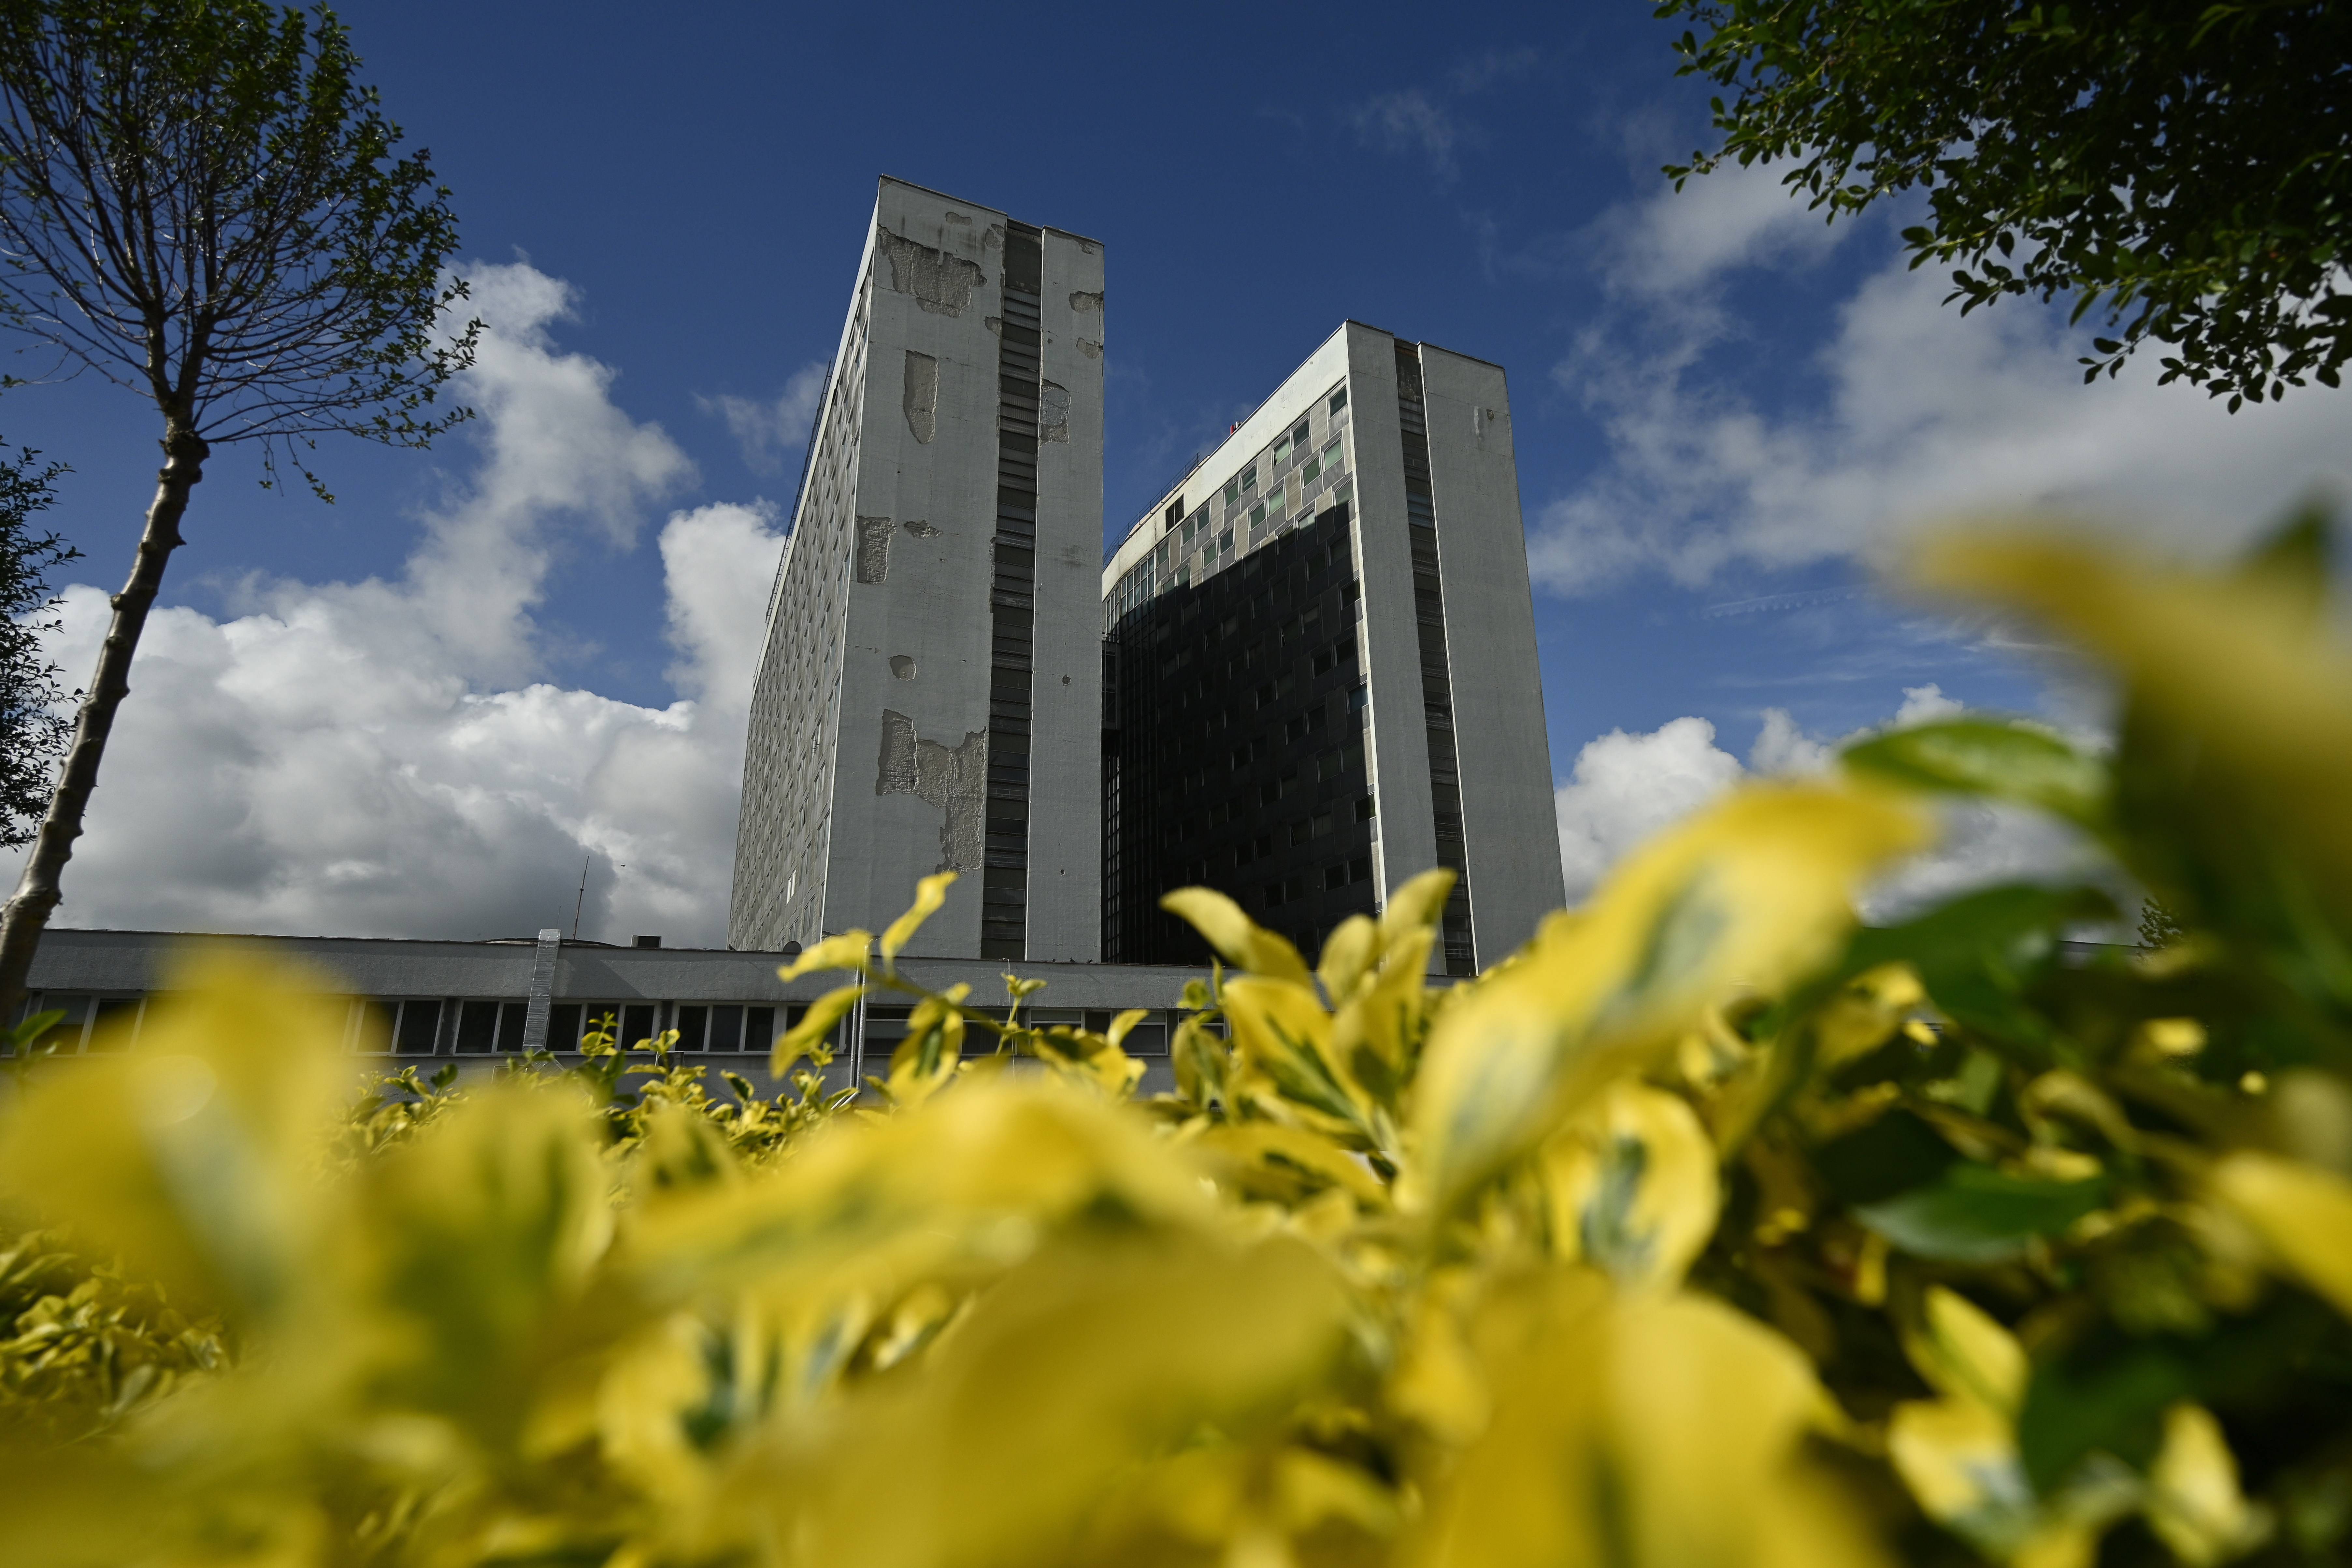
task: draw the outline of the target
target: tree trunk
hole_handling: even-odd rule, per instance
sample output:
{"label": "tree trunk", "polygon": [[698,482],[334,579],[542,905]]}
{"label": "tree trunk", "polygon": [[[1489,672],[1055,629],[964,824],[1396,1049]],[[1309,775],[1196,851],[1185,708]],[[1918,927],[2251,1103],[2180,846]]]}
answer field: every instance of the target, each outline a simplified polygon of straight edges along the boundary
{"label": "tree trunk", "polygon": [[183,542],[178,528],[193,485],[200,481],[208,447],[200,437],[173,420],[167,420],[163,463],[127,585],[111,598],[112,616],[89,689],[81,704],[66,763],[14,896],[0,913],[0,1027],[5,1027],[25,998],[31,963],[51,913],[61,900],[60,879],[81,826],[116,710],[129,689],[128,676],[149,611],[158,594],[170,552]]}

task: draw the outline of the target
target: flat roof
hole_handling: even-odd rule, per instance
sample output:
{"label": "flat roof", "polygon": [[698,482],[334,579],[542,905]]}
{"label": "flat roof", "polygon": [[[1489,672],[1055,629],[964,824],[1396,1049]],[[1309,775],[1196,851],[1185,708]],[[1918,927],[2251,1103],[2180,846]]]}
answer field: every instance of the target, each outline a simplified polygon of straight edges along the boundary
{"label": "flat roof", "polygon": [[[877,177],[879,181],[894,184],[938,196],[945,200],[984,210],[997,212],[1009,218],[1013,216],[1008,210],[987,203],[979,203],[885,173]],[[1036,226],[1092,245],[1104,246],[1104,241],[1055,226],[1037,225]]]}

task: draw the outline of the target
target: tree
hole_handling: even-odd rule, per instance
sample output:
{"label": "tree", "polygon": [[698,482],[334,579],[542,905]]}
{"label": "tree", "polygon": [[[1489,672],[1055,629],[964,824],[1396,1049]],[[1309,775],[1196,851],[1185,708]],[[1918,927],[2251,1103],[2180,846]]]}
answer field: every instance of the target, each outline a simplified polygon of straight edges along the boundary
{"label": "tree", "polygon": [[2169,346],[2161,380],[2184,379],[2240,407],[2315,380],[2333,388],[2352,352],[2352,296],[2344,291],[2352,234],[2352,8],[2330,0],[2083,0],[2050,6],[1990,0],[1661,0],[1656,16],[1698,23],[1675,44],[1683,75],[1702,75],[1732,92],[1712,100],[1721,147],[1665,169],[1677,184],[1723,164],[1795,161],[1785,181],[1834,217],[1916,187],[1925,190],[1929,221],[1902,232],[1914,266],[1958,262],[1952,295],[1968,311],[2005,295],[2074,296],[2074,320],[2100,309],[2113,335],[2095,339],[2084,379],[2114,374],[2149,339]]}
{"label": "tree", "polygon": [[59,601],[52,595],[47,574],[80,554],[54,532],[36,533],[29,527],[34,515],[52,504],[58,465],[38,466],[38,453],[23,449],[13,458],[0,458],[0,847],[16,848],[31,842],[49,799],[52,771],[64,750],[71,726],[55,711],[68,696],[59,681],[60,667],[46,658],[40,636],[59,626],[53,612]]}
{"label": "tree", "polygon": [[401,130],[383,118],[341,25],[322,6],[310,14],[254,0],[0,0],[0,308],[69,366],[94,372],[148,398],[162,420],[163,464],[132,565],[77,719],[65,766],[16,891],[0,920],[0,1014],[16,1005],[82,819],[146,616],[158,591],[192,489],[215,445],[247,441],[262,447],[266,485],[285,459],[327,501],[333,499],[302,459],[320,433],[343,432],[394,446],[422,447],[468,412],[434,406],[438,389],[471,361],[478,322],[450,332],[444,321],[467,290],[443,270],[457,244],[456,221],[425,151],[400,153]]}

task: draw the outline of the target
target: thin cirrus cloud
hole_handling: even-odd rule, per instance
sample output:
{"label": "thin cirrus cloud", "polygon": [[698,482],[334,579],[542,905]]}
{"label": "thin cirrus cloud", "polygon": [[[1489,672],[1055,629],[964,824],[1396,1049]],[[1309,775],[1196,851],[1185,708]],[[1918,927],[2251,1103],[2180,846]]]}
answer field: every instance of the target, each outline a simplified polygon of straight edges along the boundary
{"label": "thin cirrus cloud", "polygon": [[735,440],[748,468],[761,475],[781,474],[787,459],[804,447],[830,369],[824,362],[812,362],[792,374],[780,395],[771,400],[756,400],[731,395],[696,397],[700,410],[721,419]]}
{"label": "thin cirrus cloud", "polygon": [[[768,508],[721,503],[670,513],[659,534],[676,701],[653,709],[535,679],[541,635],[531,617],[544,593],[558,521],[584,519],[622,542],[693,470],[659,426],[633,420],[610,399],[611,370],[555,343],[572,293],[562,281],[519,265],[474,272],[475,299],[488,327],[464,396],[479,410],[479,460],[450,503],[424,519],[423,535],[398,579],[321,584],[281,580],[248,587],[242,614],[218,619],[183,606],[152,615],[84,837],[66,874],[61,925],[425,937],[516,935],[570,922],[584,857],[591,868],[583,936],[659,932],[677,943],[722,942],[744,730],[767,590],[782,542]],[[101,589],[69,586],[52,654],[69,670],[90,666],[108,615]]]}
{"label": "thin cirrus cloud", "polygon": [[1437,88],[1412,86],[1373,94],[1352,106],[1346,116],[1364,143],[1388,152],[1422,157],[1441,181],[1452,181],[1459,173],[1457,153],[1482,145],[1486,139],[1478,128],[1462,116],[1449,100],[1471,96],[1527,75],[1541,66],[1541,53],[1530,47],[1491,49],[1463,58],[1445,73]]}
{"label": "thin cirrus cloud", "polygon": [[1760,323],[1734,307],[1734,283],[1818,268],[1844,239],[1761,166],[1719,172],[1609,212],[1579,238],[1608,303],[1554,372],[1554,382],[1601,425],[1608,456],[1592,474],[1530,516],[1530,561],[1538,583],[1560,594],[1591,593],[1647,571],[1695,587],[1736,565],[1783,568],[1872,553],[1943,519],[2032,508],[2126,528],[2134,537],[2207,556],[2235,546],[2304,494],[2343,489],[2352,474],[2352,393],[2313,387],[2235,415],[2186,384],[2161,385],[2155,355],[2138,355],[2119,378],[2084,386],[2077,362],[2089,330],[2068,327],[2061,308],[2012,300],[1967,316],[1942,302],[1949,285],[1931,268],[1912,271],[1878,226],[1853,225],[1851,242],[1879,245],[1886,256],[1836,307],[1832,332],[1802,362],[1743,386],[1710,353],[1722,342],[1753,337]]}

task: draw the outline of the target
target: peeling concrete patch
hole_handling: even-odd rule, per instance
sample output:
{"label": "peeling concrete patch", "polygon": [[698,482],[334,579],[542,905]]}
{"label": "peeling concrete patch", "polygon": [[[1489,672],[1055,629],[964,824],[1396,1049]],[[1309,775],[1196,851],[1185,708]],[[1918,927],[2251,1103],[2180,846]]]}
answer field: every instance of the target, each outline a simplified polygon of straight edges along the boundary
{"label": "peeling concrete patch", "polygon": [[854,578],[858,584],[881,584],[887,581],[889,548],[894,527],[893,520],[886,516],[859,515],[856,519],[856,532],[854,555]]}
{"label": "peeling concrete patch", "polygon": [[918,673],[918,663],[913,658],[904,655],[891,656],[888,661],[893,676],[899,679],[913,679]]}
{"label": "peeling concrete patch", "polygon": [[1003,327],[1003,321],[1001,317],[995,316],[986,316],[984,320],[984,325],[993,335],[1002,336]]}
{"label": "peeling concrete patch", "polygon": [[968,226],[972,220],[966,215],[950,210],[944,213],[944,219],[947,223]]}
{"label": "peeling concrete patch", "polygon": [[907,521],[900,524],[906,531],[919,538],[925,539],[936,537],[940,533],[940,530],[925,520],[916,519]]}
{"label": "peeling concrete patch", "polygon": [[1041,439],[1065,442],[1068,440],[1068,424],[1070,395],[1066,388],[1046,380],[1041,384],[1039,397],[1039,435]]}
{"label": "peeling concrete patch", "polygon": [[1072,291],[1069,297],[1069,304],[1072,310],[1078,313],[1099,311],[1104,308],[1105,295],[1103,291]]}
{"label": "peeling concrete patch", "polygon": [[1076,340],[1076,345],[1083,356],[1090,360],[1099,359],[1103,352],[1101,343],[1081,337]]}
{"label": "peeling concrete patch", "polygon": [[903,408],[912,434],[919,444],[929,444],[936,435],[940,379],[939,363],[935,357],[908,350],[905,353]]}
{"label": "peeling concrete patch", "polygon": [[911,720],[893,710],[883,710],[876,795],[909,794],[942,811],[940,870],[972,871],[982,867],[986,790],[986,731],[967,732],[961,743],[951,750],[937,742],[919,739]]}
{"label": "peeling concrete patch", "polygon": [[916,793],[919,772],[917,758],[918,736],[911,721],[903,715],[885,709],[882,715],[880,746],[875,791],[877,795]]}
{"label": "peeling concrete patch", "polygon": [[970,303],[972,288],[985,283],[985,276],[974,262],[878,228],[877,237],[889,261],[893,289],[914,296],[919,307],[928,312],[959,315]]}

